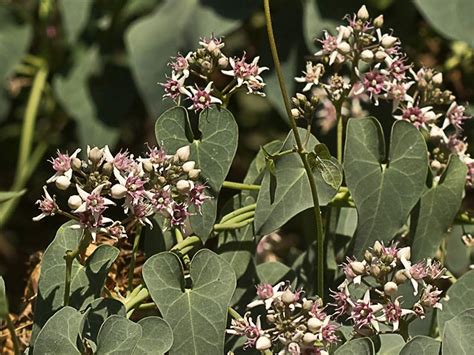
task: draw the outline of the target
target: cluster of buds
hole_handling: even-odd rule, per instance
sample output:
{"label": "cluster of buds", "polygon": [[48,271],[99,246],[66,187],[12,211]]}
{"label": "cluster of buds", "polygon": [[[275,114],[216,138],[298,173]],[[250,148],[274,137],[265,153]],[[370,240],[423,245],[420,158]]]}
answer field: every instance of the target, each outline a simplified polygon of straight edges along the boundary
{"label": "cluster of buds", "polygon": [[[346,278],[338,287],[337,291],[332,291],[334,315],[339,318],[344,317],[352,322],[354,331],[360,334],[369,335],[381,331],[381,325],[389,331],[397,331],[402,321],[409,322],[417,318],[424,318],[426,313],[433,308],[441,309],[440,298],[441,291],[434,284],[439,280],[448,277],[444,275],[446,270],[436,261],[430,259],[417,262],[412,264],[410,247],[398,248],[396,244],[385,246],[381,242],[376,242],[373,247],[365,252],[364,260],[349,259],[341,266]],[[400,294],[399,289],[404,283],[410,283],[416,300],[410,307],[405,307],[403,298]],[[360,292],[366,289],[362,299],[356,299],[353,295]]]}
{"label": "cluster of buds", "polygon": [[[224,44],[221,38],[212,37],[208,38],[202,38],[199,43],[201,47],[185,56],[178,54],[169,64],[172,70],[171,76],[165,83],[161,83],[165,90],[164,98],[169,98],[180,104],[183,97],[193,103],[188,108],[197,112],[207,109],[213,104],[222,104],[222,100],[229,97],[239,88],[245,86],[248,93],[264,96],[263,89],[265,85],[260,74],[269,68],[258,66],[259,57],[255,57],[252,61],[248,63],[245,52],[241,58],[227,57],[222,51]],[[217,72],[233,78],[227,86],[221,90],[215,87],[210,78]],[[205,82],[204,86],[199,86],[202,82]]]}
{"label": "cluster of buds", "polygon": [[[360,117],[365,113],[360,108],[360,102],[371,103],[378,105],[381,100],[390,102],[394,119],[409,121],[428,137],[435,147],[430,156],[432,169],[438,178],[446,167],[450,154],[458,155],[469,168],[466,186],[472,186],[474,167],[474,161],[467,153],[467,144],[463,135],[463,125],[470,116],[466,114],[466,108],[456,102],[456,97],[448,90],[442,90],[443,75],[435,70],[424,68],[416,71],[401,48],[400,40],[391,33],[384,33],[382,29],[384,20],[382,15],[372,19],[364,5],[352,16],[346,16],[347,24],[339,26],[335,35],[325,32],[322,39],[318,40],[322,47],[315,55],[314,63],[308,62],[302,76],[294,79],[304,85],[303,92],[319,98],[324,115],[314,115],[324,117],[325,122],[320,125],[327,128],[335,125],[337,117]],[[337,112],[336,107],[340,107],[342,112]],[[305,117],[301,113],[297,117]]]}
{"label": "cluster of buds", "polygon": [[310,100],[304,95],[298,92],[295,97],[292,98],[292,102],[294,107],[291,110],[292,116],[296,119],[301,119],[299,118],[305,119],[310,122],[312,119],[317,106],[319,102],[318,97],[312,96]]}
{"label": "cluster of buds", "polygon": [[281,282],[274,286],[267,284],[257,285],[257,299],[246,306],[250,309],[260,306],[266,311],[265,320],[266,328],[262,328],[261,315],[257,316],[255,323],[248,311],[242,319],[233,319],[227,333],[246,337],[245,348],[254,348],[260,351],[271,349],[277,354],[328,354],[330,347],[339,341],[336,331],[337,327],[331,320],[331,316],[327,315],[320,299],[312,300],[302,297],[303,290],[292,291],[288,282]]}
{"label": "cluster of buds", "polygon": [[[44,186],[44,197],[37,202],[42,213],[33,219],[37,221],[47,216],[61,214],[78,221],[73,227],[89,231],[95,240],[97,232],[115,239],[127,236],[127,229],[137,223],[153,226],[150,218],[157,213],[164,216],[170,227],[186,230],[188,218],[195,211],[200,213],[202,204],[210,197],[205,194],[205,185],[199,182],[200,172],[194,161],[189,160],[190,146],[181,147],[172,155],[168,155],[163,148],[149,147],[144,157],[137,158],[125,151],[113,155],[106,145],[102,148],[87,148],[87,158],[83,160],[78,158],[80,148],[70,155],[59,152],[51,161],[55,173],[46,183],[54,183],[59,190],[73,190],[67,201],[69,212],[62,209]],[[111,206],[118,206],[124,218],[115,219],[109,218],[116,215]]]}

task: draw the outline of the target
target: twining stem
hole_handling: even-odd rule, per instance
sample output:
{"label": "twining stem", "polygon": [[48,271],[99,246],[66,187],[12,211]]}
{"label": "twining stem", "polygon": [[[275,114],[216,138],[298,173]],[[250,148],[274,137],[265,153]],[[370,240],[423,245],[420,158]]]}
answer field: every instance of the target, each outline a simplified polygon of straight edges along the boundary
{"label": "twining stem", "polygon": [[16,334],[16,331],[13,323],[11,319],[9,314],[7,314],[6,317],[5,317],[8,329],[11,335],[12,340],[14,349],[14,354],[16,355],[20,355],[21,353],[20,347],[20,343],[18,338]]}
{"label": "twining stem", "polygon": [[220,223],[222,224],[235,217],[242,214],[250,211],[254,211],[256,207],[256,203],[255,203],[240,208],[235,210],[230,213],[226,215],[222,218]]}
{"label": "twining stem", "polygon": [[[179,228],[175,228],[176,245],[177,244],[185,243],[184,242],[185,239],[184,239],[182,234]],[[183,260],[186,266],[189,266],[190,262],[190,259],[188,255],[186,254],[190,249],[188,250],[189,247],[185,248],[184,248],[181,250],[180,251],[183,257]],[[184,249],[186,249],[186,252],[184,252]]]}
{"label": "twining stem", "polygon": [[317,292],[320,296],[324,296],[324,239],[322,221],[316,183],[301,140],[295,120],[291,112],[291,108],[289,99],[284,81],[283,74],[273,31],[272,24],[269,0],[264,0],[264,5],[266,24],[269,42],[282,96],[283,98],[286,110],[296,142],[298,151],[297,152],[301,159],[308,178],[314,205],[314,214],[316,226],[317,261]]}
{"label": "twining stem", "polygon": [[128,312],[146,300],[149,296],[149,292],[147,288],[143,287],[141,287],[139,291],[134,297],[130,298],[126,301],[124,305],[126,310],[126,312]]}
{"label": "twining stem", "polygon": [[225,188],[240,190],[260,190],[260,185],[247,184],[235,182],[228,181],[224,181],[222,186]]}
{"label": "twining stem", "polygon": [[218,232],[219,231],[230,230],[239,229],[244,227],[252,223],[254,219],[255,218],[251,218],[237,223],[232,223],[216,224],[214,225],[213,230]]}
{"label": "twining stem", "polygon": [[182,251],[184,248],[197,245],[202,244],[202,242],[200,238],[196,236],[189,236],[182,241],[178,243],[171,248],[171,251]]}
{"label": "twining stem", "polygon": [[133,246],[128,272],[128,282],[127,289],[129,293],[132,290],[133,286],[134,271],[136,262],[136,258],[140,241],[142,226],[140,223],[137,223],[135,231],[135,237],[134,241]]}
{"label": "twining stem", "polygon": [[337,124],[337,156],[338,162],[342,164],[343,158],[343,150],[344,128],[344,120],[341,112],[342,110],[342,102],[340,102],[336,104]]}
{"label": "twining stem", "polygon": [[39,106],[41,98],[46,82],[48,74],[48,69],[45,63],[38,70],[34,79],[26,107],[20,142],[20,146],[16,172],[16,176],[19,177],[23,168],[27,163],[30,155],[34,137],[35,125]]}
{"label": "twining stem", "polygon": [[66,251],[64,258],[66,263],[65,290],[64,288],[64,303],[63,301],[64,306],[69,305],[71,280],[72,269],[72,265],[75,258],[79,255],[85,252],[86,248],[90,243],[92,239],[92,236],[90,232],[85,230],[78,245],[74,250],[70,250]]}
{"label": "twining stem", "polygon": [[255,214],[255,211],[251,211],[249,212],[243,213],[230,219],[223,223],[226,224],[232,224],[244,221],[250,218],[253,218]]}

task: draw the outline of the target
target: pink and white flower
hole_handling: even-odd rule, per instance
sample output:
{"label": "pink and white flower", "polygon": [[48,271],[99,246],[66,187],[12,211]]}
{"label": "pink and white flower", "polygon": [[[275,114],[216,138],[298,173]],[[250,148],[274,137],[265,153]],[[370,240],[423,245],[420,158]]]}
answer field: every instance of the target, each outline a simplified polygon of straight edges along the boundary
{"label": "pink and white flower", "polygon": [[199,88],[196,84],[195,88],[190,86],[184,92],[189,98],[193,103],[193,104],[187,108],[194,110],[197,112],[201,111],[205,109],[210,108],[211,104],[222,104],[221,100],[211,95],[212,87],[213,83],[211,80],[204,89]]}
{"label": "pink and white flower", "polygon": [[38,221],[42,219],[47,216],[53,216],[57,210],[57,207],[55,202],[48,192],[46,186],[43,186],[44,195],[42,200],[38,200],[35,202],[39,205],[38,209],[39,208],[41,212],[41,214],[33,218],[33,221]]}
{"label": "pink and white flower", "polygon": [[312,62],[308,61],[306,64],[306,71],[303,71],[304,76],[300,77],[295,77],[295,81],[302,83],[307,83],[306,84],[302,91],[305,92],[310,90],[313,86],[317,86],[319,84],[319,80],[324,73],[324,66],[319,63],[314,66]]}
{"label": "pink and white flower", "polygon": [[64,154],[57,150],[57,157],[51,160],[52,166],[56,173],[45,182],[49,183],[54,182],[61,176],[64,176],[71,180],[73,171],[71,165],[72,159],[76,158],[81,149],[76,149],[72,155]]}

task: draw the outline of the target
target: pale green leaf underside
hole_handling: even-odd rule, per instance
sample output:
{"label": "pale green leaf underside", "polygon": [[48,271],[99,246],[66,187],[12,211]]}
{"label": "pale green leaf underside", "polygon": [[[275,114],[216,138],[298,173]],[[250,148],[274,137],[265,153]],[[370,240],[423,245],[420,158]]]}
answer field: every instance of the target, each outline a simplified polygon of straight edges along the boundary
{"label": "pale green leaf underside", "polygon": [[474,347],[474,307],[469,309],[465,309],[464,311],[445,323],[444,333],[442,345],[442,355],[468,355],[472,354]]}
{"label": "pale green leaf underside", "polygon": [[412,354],[421,355],[438,355],[440,351],[441,347],[441,342],[430,337],[426,336],[421,336],[421,335],[413,338],[404,346],[400,352],[400,355],[414,355]]}

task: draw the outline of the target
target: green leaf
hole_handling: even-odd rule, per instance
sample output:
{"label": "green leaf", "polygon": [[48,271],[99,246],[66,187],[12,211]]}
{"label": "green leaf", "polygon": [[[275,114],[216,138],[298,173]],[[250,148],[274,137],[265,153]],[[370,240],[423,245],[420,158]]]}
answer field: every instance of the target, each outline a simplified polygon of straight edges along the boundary
{"label": "green leaf", "polygon": [[202,207],[202,215],[196,214],[190,218],[194,232],[205,242],[209,235],[215,222],[217,206],[217,197],[222,185],[229,170],[236,152],[238,140],[238,127],[233,116],[227,109],[214,107],[202,112],[199,118],[199,130],[202,138],[196,140],[192,137],[188,114],[184,107],[174,107],[161,115],[156,122],[155,130],[157,142],[164,145],[165,149],[170,153],[185,145],[190,145],[191,151],[190,160],[194,160],[201,171],[201,176],[210,188],[213,199],[207,201]]}
{"label": "green leaf", "polygon": [[[59,228],[55,238],[45,251],[41,264],[41,271],[39,280],[38,293],[35,309],[35,316],[32,335],[33,343],[37,333],[51,315],[63,306],[65,275],[66,268],[65,263],[64,256],[67,250],[72,250],[76,248],[79,242],[82,231],[70,228],[72,222],[68,222]],[[86,261],[86,265],[83,266],[75,259],[72,264],[71,281],[71,296],[70,301],[71,305],[78,309],[84,308],[95,299],[99,297],[102,290],[109,267],[118,255],[118,249],[107,245],[100,245]]]}
{"label": "green leaf", "polygon": [[274,262],[267,262],[257,265],[257,273],[260,283],[266,283],[274,285],[281,281],[293,281],[295,278],[295,273],[291,268],[284,264],[275,260]]}
{"label": "green leaf", "polygon": [[266,162],[264,150],[270,154],[274,154],[279,152],[283,142],[279,140],[275,140],[268,143],[261,147],[257,154],[251,163],[244,179],[243,183],[247,184],[251,184],[260,183],[262,173],[263,173],[266,167]]}
{"label": "green leaf", "polygon": [[409,222],[415,224],[414,235],[414,239],[412,247],[412,257],[414,261],[434,257],[438,249],[444,235],[453,221],[460,207],[464,190],[467,171],[467,167],[457,156],[451,155],[447,168],[441,178],[440,183],[426,190],[421,197],[419,204],[419,208],[417,212]]}
{"label": "green leaf", "polygon": [[430,337],[426,336],[416,336],[409,341],[400,351],[400,355],[411,355],[415,354],[420,355],[438,355],[441,349],[441,342]]}
{"label": "green leaf", "polygon": [[[474,339],[473,335],[474,331],[474,308],[466,309],[464,311],[445,323],[445,327],[442,344],[442,355],[466,355],[471,354],[474,347]],[[472,294],[468,296],[472,298]]]}
{"label": "green leaf", "polygon": [[105,124],[103,118],[99,116],[98,109],[95,105],[90,92],[89,81],[92,75],[98,72],[100,64],[99,48],[95,47],[89,48],[80,48],[76,50],[75,62],[69,73],[64,76],[56,76],[53,82],[53,86],[56,94],[59,101],[76,122],[78,126],[78,134],[81,145],[100,146],[108,145],[113,146],[116,142],[119,136],[118,129]]}
{"label": "green leaf", "polygon": [[465,245],[462,238],[467,232],[474,236],[474,225],[470,224],[455,224],[446,236],[446,249],[445,254],[446,258],[444,263],[448,270],[458,277],[468,271],[471,264],[471,255],[473,248]]}
{"label": "green leaf", "polygon": [[[350,119],[347,128],[347,135],[345,148],[344,167],[346,182],[358,211],[358,226],[354,238],[354,255],[359,256],[377,240],[387,242],[391,240],[407,220],[409,213],[420,197],[424,188],[428,165],[426,144],[422,135],[412,124],[404,121],[397,121],[392,128],[389,156],[386,157],[382,128],[376,118],[363,118],[361,119]],[[387,158],[388,163],[384,164]]]}
{"label": "green leaf", "polygon": [[[283,225],[294,216],[304,210],[314,206],[311,194],[307,175],[300,157],[295,153],[278,158],[275,163],[276,188],[274,194],[274,199],[272,198],[271,179],[271,175],[267,170],[262,182],[258,197],[254,224],[257,235],[262,235],[270,233]],[[314,171],[314,176],[317,187],[320,205],[326,205],[334,196],[337,190],[333,187],[327,184],[319,171]],[[295,146],[294,135],[290,132],[282,146],[280,151],[290,150]],[[313,150],[315,146],[319,143],[315,137],[311,135],[307,145],[307,150]],[[300,128],[299,132],[302,137],[307,133],[305,129]]]}
{"label": "green leaf", "polygon": [[0,276],[0,318],[5,318],[8,316],[9,312],[8,305],[8,301],[6,293],[5,284],[4,280],[2,276]]}
{"label": "green leaf", "polygon": [[416,0],[414,1],[421,13],[435,29],[443,35],[451,39],[459,40],[467,42],[472,47],[474,47],[474,20],[472,16],[474,12],[474,3],[470,0],[452,0],[448,1],[440,0]]}
{"label": "green leaf", "polygon": [[[3,82],[13,73],[15,65],[19,63],[21,59],[28,47],[31,37],[31,27],[23,24],[17,21],[17,17],[12,10],[14,6],[9,6],[4,4],[0,4],[0,82]],[[10,106],[10,102],[2,85],[0,88],[0,121],[2,121]]]}
{"label": "green leaf", "polygon": [[337,355],[360,355],[362,354],[367,355],[371,355],[375,354],[374,345],[370,338],[359,338],[347,342],[337,349],[334,354]]}
{"label": "green leaf", "polygon": [[102,324],[97,337],[97,354],[103,355],[107,354],[122,355],[128,355],[132,353],[136,347],[142,335],[142,329],[140,325],[118,315],[112,315]]}
{"label": "green leaf", "polygon": [[76,273],[72,275],[70,305],[79,309],[80,309],[86,306],[98,297],[99,297],[105,282],[109,269],[119,254],[119,250],[112,246],[104,244],[98,246],[94,251],[87,259],[84,266],[81,266]]}
{"label": "green leaf", "polygon": [[474,297],[472,297],[474,290],[474,270],[471,270],[460,278],[447,290],[447,300],[442,300],[443,310],[438,313],[438,325],[440,334],[443,334],[446,322],[450,320],[465,310],[470,308],[474,308]]}
{"label": "green leaf", "polygon": [[138,323],[142,328],[142,335],[132,355],[142,355],[151,354],[149,355],[165,354],[171,347],[173,343],[173,334],[170,325],[163,319],[155,316],[152,316],[141,319]]}
{"label": "green leaf", "polygon": [[[218,248],[217,253],[233,267],[237,279],[244,275],[248,268],[252,260],[252,257],[255,253],[256,244],[255,241],[252,223],[242,228],[235,230],[224,231],[219,234],[218,243]],[[226,212],[229,212],[251,204],[255,202],[251,196],[246,198],[240,194],[233,197],[230,204],[233,207]]]}
{"label": "green leaf", "polygon": [[337,22],[332,20],[327,19],[322,16],[318,4],[319,0],[304,0],[304,7],[303,30],[307,47],[310,49],[315,49],[315,39],[319,37],[323,30],[335,29]]}
{"label": "green leaf", "polygon": [[0,204],[13,199],[16,199],[22,196],[26,191],[26,189],[24,189],[20,191],[0,191]]}
{"label": "green leaf", "polygon": [[82,314],[73,308],[68,306],[56,312],[46,323],[39,333],[33,348],[33,355],[52,354],[81,354],[77,347],[78,340],[82,318]]}
{"label": "green leaf", "polygon": [[[179,50],[184,54],[198,47],[199,36],[209,36],[213,33],[217,35],[222,35],[238,27],[240,21],[223,17],[226,15],[235,16],[236,6],[234,12],[217,10],[211,7],[223,7],[222,2],[215,0],[202,1],[198,0],[182,0],[178,2],[171,0],[166,0],[156,11],[133,24],[126,33],[125,41],[130,55],[130,64],[139,89],[150,113],[154,116],[158,116],[169,105],[164,105],[162,100],[163,90],[155,83],[167,81],[165,75],[170,73],[167,64],[172,56],[176,56]],[[246,9],[243,5],[241,8]]]}
{"label": "green leaf", "polygon": [[235,288],[236,282],[235,275],[230,265],[216,254],[206,249],[200,249],[192,259],[189,273],[192,281],[192,289],[185,288],[182,265],[178,257],[174,253],[164,252],[153,256],[146,261],[143,267],[143,277],[153,300],[157,305],[163,317],[171,326],[175,340],[169,354],[222,354],[224,347],[224,335],[227,317],[227,308]]}
{"label": "green leaf", "polygon": [[126,316],[126,311],[123,303],[117,300],[110,298],[98,298],[92,302],[89,306],[85,315],[84,328],[83,333],[87,338],[91,340],[95,343],[97,342],[97,336],[101,326],[107,318],[113,315],[118,315],[124,317]]}
{"label": "green leaf", "polygon": [[381,334],[380,337],[381,346],[377,354],[382,355],[388,355],[399,354],[401,349],[402,349],[405,344],[405,342],[402,336],[398,334]]}
{"label": "green leaf", "polygon": [[76,41],[87,23],[89,16],[90,11],[92,4],[92,0],[83,0],[79,1],[75,0],[60,0],[58,4],[61,12],[62,18],[62,24],[64,25],[68,42],[72,44],[72,43]]}
{"label": "green leaf", "polygon": [[343,174],[340,164],[338,164],[337,160],[326,159],[316,158],[316,169],[320,172],[323,179],[327,184],[337,191],[342,184]]}

